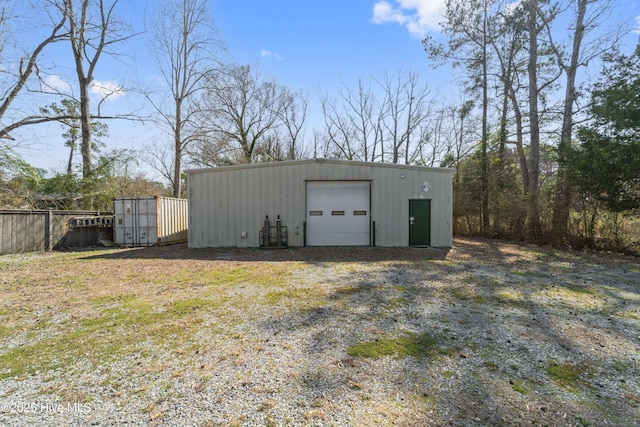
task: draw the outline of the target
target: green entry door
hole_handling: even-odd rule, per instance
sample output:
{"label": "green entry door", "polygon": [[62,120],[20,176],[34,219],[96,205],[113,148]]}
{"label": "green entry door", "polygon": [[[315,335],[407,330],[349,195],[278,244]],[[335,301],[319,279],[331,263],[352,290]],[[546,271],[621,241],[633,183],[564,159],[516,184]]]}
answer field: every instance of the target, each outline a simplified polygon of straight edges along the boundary
{"label": "green entry door", "polygon": [[420,199],[422,200],[409,200],[409,246],[430,246],[430,200]]}

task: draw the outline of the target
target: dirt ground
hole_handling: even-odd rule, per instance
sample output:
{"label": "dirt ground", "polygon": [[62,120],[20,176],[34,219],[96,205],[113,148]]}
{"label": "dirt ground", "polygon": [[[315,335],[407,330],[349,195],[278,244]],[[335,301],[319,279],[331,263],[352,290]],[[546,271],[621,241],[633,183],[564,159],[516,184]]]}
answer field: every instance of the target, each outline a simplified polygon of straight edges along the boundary
{"label": "dirt ground", "polygon": [[0,425],[316,425],[320,426],[529,425],[640,425],[640,262],[637,258],[570,251],[480,239],[456,239],[451,250],[406,248],[296,248],[272,250],[246,249],[190,249],[183,245],[150,248],[94,250],[1,256],[0,266]]}

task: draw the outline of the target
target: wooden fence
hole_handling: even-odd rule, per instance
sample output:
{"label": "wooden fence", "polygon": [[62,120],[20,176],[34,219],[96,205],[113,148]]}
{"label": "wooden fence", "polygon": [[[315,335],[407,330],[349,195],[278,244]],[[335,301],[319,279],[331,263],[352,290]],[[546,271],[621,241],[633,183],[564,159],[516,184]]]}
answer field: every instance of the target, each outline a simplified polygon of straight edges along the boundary
{"label": "wooden fence", "polygon": [[0,210],[0,255],[41,251],[71,247],[79,248],[96,245],[99,240],[104,239],[113,240],[112,212],[84,211],[21,210]]}

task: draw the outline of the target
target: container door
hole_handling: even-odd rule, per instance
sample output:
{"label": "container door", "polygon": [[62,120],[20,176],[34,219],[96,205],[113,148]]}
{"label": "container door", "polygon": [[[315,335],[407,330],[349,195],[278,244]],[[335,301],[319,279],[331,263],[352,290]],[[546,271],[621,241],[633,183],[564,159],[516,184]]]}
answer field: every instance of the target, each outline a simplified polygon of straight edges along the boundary
{"label": "container door", "polygon": [[134,245],[135,230],[134,211],[135,207],[133,199],[117,199],[114,204],[115,224],[114,223],[115,233],[115,243],[121,245],[130,246]]}
{"label": "container door", "polygon": [[141,246],[151,246],[157,243],[158,230],[157,229],[157,202],[155,198],[140,198],[135,200],[135,211],[137,222],[135,244]]}
{"label": "container door", "polygon": [[430,200],[420,199],[422,200],[409,200],[409,246],[430,246]]}

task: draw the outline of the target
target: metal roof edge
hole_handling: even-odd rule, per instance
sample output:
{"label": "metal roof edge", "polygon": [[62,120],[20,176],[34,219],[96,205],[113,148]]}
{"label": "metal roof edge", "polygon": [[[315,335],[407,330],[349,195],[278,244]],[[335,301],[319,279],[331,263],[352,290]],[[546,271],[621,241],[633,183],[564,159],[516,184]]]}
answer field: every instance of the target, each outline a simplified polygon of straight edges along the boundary
{"label": "metal roof edge", "polygon": [[327,164],[344,165],[401,169],[406,170],[414,170],[455,173],[455,168],[432,167],[413,165],[409,165],[394,163],[368,162],[360,161],[340,160],[315,158],[317,159],[294,160],[244,164],[185,170],[185,173],[190,174],[214,172],[220,172],[232,170],[290,166],[319,163]]}

